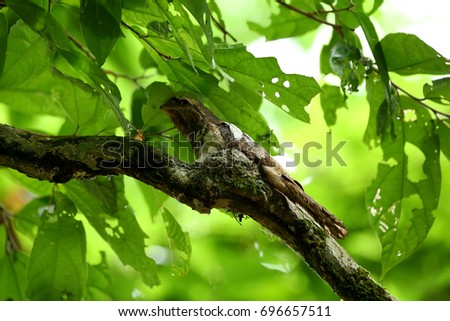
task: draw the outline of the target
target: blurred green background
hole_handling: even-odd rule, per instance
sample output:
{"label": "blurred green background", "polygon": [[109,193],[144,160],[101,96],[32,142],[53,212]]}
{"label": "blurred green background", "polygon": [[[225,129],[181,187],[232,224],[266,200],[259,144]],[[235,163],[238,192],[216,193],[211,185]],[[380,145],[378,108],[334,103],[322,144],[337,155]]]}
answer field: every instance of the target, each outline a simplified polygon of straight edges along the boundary
{"label": "blurred green background", "polygon": [[[339,299],[322,280],[318,277],[288,248],[253,221],[246,219],[240,224],[235,218],[222,212],[214,211],[209,215],[201,215],[171,198],[163,204],[174,214],[184,230],[190,234],[193,249],[190,273],[184,277],[172,276],[170,270],[170,252],[167,247],[167,238],[161,217],[152,222],[147,204],[135,181],[126,177],[126,190],[128,198],[144,231],[149,235],[148,254],[158,262],[162,284],[152,290],[142,283],[138,274],[121,264],[105,243],[89,225],[85,224],[88,240],[88,263],[97,265],[101,260],[100,251],[106,251],[108,264],[114,267],[110,295],[103,299],[128,300],[331,300]],[[436,213],[436,221],[424,244],[411,256],[389,272],[380,281],[380,245],[370,224],[365,206],[365,190],[375,176],[377,165],[381,158],[381,149],[367,147],[362,140],[369,113],[364,91],[350,95],[346,109],[339,109],[337,124],[330,129],[325,123],[318,96],[308,108],[311,115],[311,124],[306,124],[295,120],[266,101],[261,110],[280,142],[294,142],[294,147],[286,151],[286,158],[279,158],[282,164],[309,142],[316,142],[325,147],[308,155],[310,160],[323,160],[321,166],[310,168],[302,162],[294,168],[288,168],[291,174],[304,185],[306,191],[344,221],[350,232],[347,238],[340,243],[360,265],[369,270],[375,279],[401,300],[450,300],[450,239],[446,230],[450,225],[450,206],[445,198],[450,192],[450,162],[442,156],[442,188],[440,205]],[[221,7],[227,30],[257,56],[276,55],[284,72],[314,76],[319,83],[324,82],[318,68],[320,47],[327,42],[332,31],[325,26],[301,38],[266,43],[247,28],[247,21],[254,21],[264,25],[269,23],[268,3],[264,1],[217,1]],[[426,6],[433,9],[428,12],[422,3],[415,8],[410,2],[386,1],[373,18],[381,35],[398,31],[415,33],[444,56],[450,56],[449,44],[442,43],[442,30],[449,30],[450,24],[442,11],[438,10],[439,1],[428,1]],[[120,40],[105,67],[113,69],[120,73],[138,76],[141,72],[138,61],[139,51],[133,52],[131,48],[137,47],[135,40],[127,34],[127,38]],[[8,111],[4,106],[0,106],[0,122],[24,128],[44,129],[51,134],[56,134],[64,121],[60,118],[42,115],[32,117]],[[32,197],[12,177],[9,170],[0,169],[0,201],[16,211]],[[346,142],[340,153],[346,167],[334,161],[329,167],[325,163],[326,134],[331,130],[333,146],[342,141]],[[433,78],[419,76],[398,78],[392,75],[395,81],[404,88],[420,96],[422,83]],[[131,95],[135,88],[132,82],[119,78],[117,82],[124,98],[122,108],[129,108]],[[411,154],[410,174],[420,173],[423,160],[420,155]],[[30,249],[31,243],[22,237],[24,247]],[[116,58],[124,56],[130,57],[126,62]],[[327,78],[331,83],[337,80]]]}

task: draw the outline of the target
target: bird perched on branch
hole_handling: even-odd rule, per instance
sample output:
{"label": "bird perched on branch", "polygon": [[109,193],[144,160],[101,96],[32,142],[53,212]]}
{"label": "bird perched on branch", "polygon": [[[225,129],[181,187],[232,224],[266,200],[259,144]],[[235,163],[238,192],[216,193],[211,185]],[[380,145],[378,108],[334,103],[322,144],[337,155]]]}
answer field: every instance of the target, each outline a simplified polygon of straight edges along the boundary
{"label": "bird perched on branch", "polygon": [[343,239],[348,232],[342,222],[334,216],[325,208],[304,192],[303,187],[289,175],[281,165],[261,146],[253,140],[250,136],[243,132],[235,125],[222,121],[199,102],[189,98],[172,98],[160,108],[168,114],[173,123],[183,136],[187,138],[191,145],[197,158],[201,159],[220,150],[231,148],[238,149],[257,165],[264,180],[292,201],[306,210],[322,228],[335,238]]}

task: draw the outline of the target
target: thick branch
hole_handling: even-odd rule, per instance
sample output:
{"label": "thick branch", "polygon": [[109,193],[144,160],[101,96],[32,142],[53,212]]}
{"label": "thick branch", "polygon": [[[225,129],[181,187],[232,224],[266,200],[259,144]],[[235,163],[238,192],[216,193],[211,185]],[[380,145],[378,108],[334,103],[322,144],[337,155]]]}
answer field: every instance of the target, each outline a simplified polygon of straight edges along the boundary
{"label": "thick branch", "polygon": [[201,162],[186,164],[142,142],[128,138],[112,136],[80,137],[50,137],[24,131],[5,125],[0,125],[0,165],[15,169],[33,178],[63,183],[73,179],[91,178],[100,175],[112,175],[123,174],[133,177],[157,188],[200,212],[208,212],[213,208],[223,208],[248,215],[280,238],[298,254],[302,256],[307,264],[322,278],[327,282],[342,299],[353,300],[391,300],[395,299],[370,277],[369,273],[358,265],[338,243],[326,233],[301,209],[265,183],[254,163],[238,150],[224,150],[208,157]]}

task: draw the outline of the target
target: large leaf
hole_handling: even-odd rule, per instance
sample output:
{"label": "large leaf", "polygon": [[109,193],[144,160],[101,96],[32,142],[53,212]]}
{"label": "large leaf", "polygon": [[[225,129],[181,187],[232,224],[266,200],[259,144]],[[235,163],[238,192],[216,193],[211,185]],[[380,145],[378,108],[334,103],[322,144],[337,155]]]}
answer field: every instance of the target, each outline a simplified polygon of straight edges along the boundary
{"label": "large leaf", "polygon": [[[411,121],[400,119],[393,120],[398,136],[394,139],[389,137],[382,141],[383,161],[379,164],[377,176],[370,186],[367,191],[367,205],[371,220],[382,245],[382,275],[394,266],[409,256],[424,240],[434,221],[434,216],[433,212],[437,207],[440,194],[441,176],[439,161],[439,141],[434,129],[429,113],[416,102],[408,97],[401,97],[401,107],[415,115],[415,120]],[[406,148],[414,149],[416,153],[423,153],[425,159],[421,167],[413,168],[410,163],[410,158],[406,153]]]}
{"label": "large leaf", "polygon": [[[121,95],[119,90],[115,84],[110,80],[97,64],[91,60],[71,41],[61,25],[53,16],[52,14],[30,2],[23,2],[16,0],[9,0],[8,4],[32,29],[38,33],[45,39],[55,46],[54,50],[66,59],[66,61],[80,73],[81,77],[93,87],[98,92],[105,102],[108,107],[113,111],[123,129],[127,132],[134,128],[125,116],[120,106]],[[30,19],[29,12],[33,12],[34,17]]]}
{"label": "large leaf", "polygon": [[385,36],[381,41],[381,45],[385,54],[388,70],[402,75],[421,74],[450,74],[450,61],[440,54],[418,37],[416,35],[401,33],[393,33]]}
{"label": "large leaf", "polygon": [[50,114],[64,117],[81,129],[86,134],[95,134],[105,129],[117,127],[117,122],[102,98],[88,86],[80,81],[62,74],[51,66],[48,48],[48,43],[24,24],[19,22],[11,28],[9,39],[9,47],[3,76],[0,80],[0,101],[6,104],[12,109],[21,113],[38,114]]}
{"label": "large leaf", "polygon": [[172,274],[179,276],[184,276],[189,272],[191,253],[192,252],[190,240],[188,233],[183,231],[181,227],[172,214],[164,207],[162,214],[163,219],[168,238],[171,253],[172,263]]}
{"label": "large leaf", "polygon": [[31,300],[80,300],[84,290],[87,272],[86,259],[86,240],[84,228],[81,222],[74,218],[73,205],[61,195],[57,199],[55,206],[55,213],[47,213],[49,218],[42,223],[34,243],[30,257],[27,276],[29,284],[27,295]]}
{"label": "large leaf", "polygon": [[124,190],[123,177],[98,177],[94,180],[86,181],[71,181],[65,185],[69,196],[99,234],[111,247],[123,263],[132,267],[140,273],[145,283],[149,286],[159,285],[159,281],[154,260],[148,257],[145,252],[145,240],[147,236],[140,227],[132,210],[129,206],[124,194]]}
{"label": "large leaf", "polygon": [[275,58],[271,57],[261,58],[255,58],[252,54],[248,52],[244,46],[238,45],[223,48],[216,50],[216,61],[234,80],[242,86],[254,92],[258,92],[271,102],[292,116],[302,121],[309,122],[309,116],[303,107],[309,104],[312,98],[320,92],[320,87],[313,78],[295,74],[284,74],[281,70]]}
{"label": "large leaf", "polygon": [[88,47],[95,57],[97,64],[101,66],[110,53],[117,40],[122,34],[120,29],[121,13],[121,1],[95,0],[82,0],[80,4],[80,23],[84,38]]}

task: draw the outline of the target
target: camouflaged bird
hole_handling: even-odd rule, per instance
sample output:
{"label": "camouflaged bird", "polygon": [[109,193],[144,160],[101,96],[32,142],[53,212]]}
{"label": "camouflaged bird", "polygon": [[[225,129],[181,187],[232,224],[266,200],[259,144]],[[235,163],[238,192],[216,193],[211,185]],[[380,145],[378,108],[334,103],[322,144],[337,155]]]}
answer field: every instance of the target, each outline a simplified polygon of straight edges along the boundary
{"label": "camouflaged bird", "polygon": [[235,125],[222,121],[196,100],[188,98],[173,98],[160,107],[168,114],[173,123],[182,135],[187,138],[191,145],[197,158],[201,160],[208,155],[224,149],[235,148],[239,150],[257,165],[264,180],[292,201],[306,210],[322,228],[335,238],[343,239],[348,232],[342,222],[334,216],[325,208],[304,192],[303,187],[288,174],[285,170],[264,148],[254,141],[250,136],[243,132]]}

